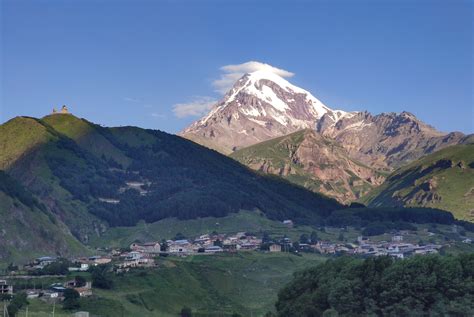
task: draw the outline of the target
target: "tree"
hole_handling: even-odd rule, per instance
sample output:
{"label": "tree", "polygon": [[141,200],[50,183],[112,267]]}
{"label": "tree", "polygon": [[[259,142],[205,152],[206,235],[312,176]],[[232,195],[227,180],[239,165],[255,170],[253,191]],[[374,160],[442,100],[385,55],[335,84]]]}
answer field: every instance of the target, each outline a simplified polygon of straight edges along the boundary
{"label": "tree", "polygon": [[192,312],[191,308],[185,306],[185,307],[182,308],[180,314],[181,317],[192,317]]}
{"label": "tree", "polygon": [[262,238],[262,243],[266,243],[271,241],[271,239],[269,234],[266,230],[265,232],[264,230]]}
{"label": "tree", "polygon": [[345,240],[344,235],[342,232],[340,232],[338,237],[338,241],[344,241]]}
{"label": "tree", "polygon": [[59,260],[49,264],[39,271],[39,275],[65,275],[69,272],[68,268],[73,265],[72,264],[72,263],[66,259],[59,259]]}
{"label": "tree", "polygon": [[79,303],[80,295],[76,290],[72,289],[66,289],[64,293],[63,309],[68,310],[76,309],[80,307],[80,301]]}
{"label": "tree", "polygon": [[26,293],[22,292],[21,293],[17,293],[13,298],[7,307],[7,309],[9,316],[14,317],[22,307],[29,304],[27,300],[27,296]]}
{"label": "tree", "polygon": [[112,288],[113,283],[109,276],[108,275],[108,266],[104,265],[100,265],[95,267],[92,269],[92,286],[95,287],[104,289],[108,289]]}
{"label": "tree", "polygon": [[186,239],[186,236],[179,232],[175,235],[174,240],[182,240]]}
{"label": "tree", "polygon": [[164,239],[163,238],[160,244],[160,251],[164,252],[168,251],[169,246],[168,245],[167,241]]}
{"label": "tree", "polygon": [[81,287],[85,286],[87,281],[86,280],[83,276],[75,276],[75,280],[77,287]]}
{"label": "tree", "polygon": [[9,272],[16,271],[18,270],[18,266],[13,264],[14,263],[9,263],[9,265],[8,265],[7,269]]}
{"label": "tree", "polygon": [[306,234],[302,234],[299,239],[299,242],[303,244],[307,244],[309,241],[308,236]]}
{"label": "tree", "polygon": [[434,316],[474,316],[474,282],[474,254],[462,254],[455,256],[442,256],[438,255],[418,256],[396,261],[389,257],[374,257],[363,260],[351,257],[342,257],[327,261],[315,267],[296,273],[292,282],[279,292],[276,308],[278,316],[397,316],[424,316],[427,312]]}
{"label": "tree", "polygon": [[313,243],[313,244],[317,242],[318,240],[318,235],[316,231],[312,231],[311,235],[310,236],[311,243]]}

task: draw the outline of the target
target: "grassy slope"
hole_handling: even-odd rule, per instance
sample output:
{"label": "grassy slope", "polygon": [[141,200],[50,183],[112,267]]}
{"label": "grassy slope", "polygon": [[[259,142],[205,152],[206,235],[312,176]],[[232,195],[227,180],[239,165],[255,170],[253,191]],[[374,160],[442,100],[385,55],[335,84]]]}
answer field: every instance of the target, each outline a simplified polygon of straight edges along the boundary
{"label": "grassy slope", "polygon": [[130,159],[112,144],[101,134],[99,132],[101,128],[83,119],[80,119],[72,115],[62,115],[58,114],[56,115],[51,115],[44,117],[41,121],[49,125],[57,131],[77,142],[81,147],[98,157],[104,156],[105,158],[114,160],[125,167],[130,163]]}
{"label": "grassy slope", "polygon": [[[293,272],[315,265],[325,259],[316,255],[305,255],[300,257],[283,253],[265,254],[253,252],[245,252],[232,255],[196,256],[185,258],[172,258],[160,259],[159,268],[145,272],[138,271],[122,276],[116,276],[114,280],[115,285],[113,290],[94,290],[99,297],[95,299],[83,299],[81,310],[89,311],[96,316],[177,316],[183,306],[187,306],[193,309],[194,316],[229,316],[233,313],[239,313],[244,316],[262,316],[265,312],[272,310],[279,289],[290,280]],[[50,305],[43,304],[38,301],[32,301],[30,311],[42,316],[38,311],[51,311]],[[59,314],[64,313],[58,308]]]}
{"label": "grassy slope", "polygon": [[37,119],[25,117],[18,117],[9,121],[4,124],[0,125],[0,169],[6,169],[8,168],[21,157],[30,152],[38,146],[56,138],[56,137],[47,131],[47,130]]}
{"label": "grassy slope", "polygon": [[[261,232],[266,231],[275,236],[282,236],[286,235],[296,241],[302,233],[310,234],[313,229],[309,226],[298,226],[294,228],[290,228],[277,221],[270,220],[261,213],[257,211],[243,211],[220,218],[209,217],[187,220],[180,220],[173,218],[164,219],[154,223],[149,224],[142,222],[133,227],[120,227],[110,228],[102,237],[91,240],[91,245],[98,247],[124,247],[128,246],[135,241],[159,241],[162,239],[172,239],[177,233],[181,233],[187,237],[196,237],[202,234],[215,232],[222,233],[251,232],[258,234]],[[318,233],[321,238],[327,237],[324,233]]]}
{"label": "grassy slope", "polygon": [[[0,262],[6,262],[6,260],[18,263],[26,262],[37,256],[63,254],[63,255],[78,254],[82,254],[86,255],[90,253],[78,240],[71,235],[67,227],[61,222],[48,210],[44,206],[40,210],[40,206],[33,202],[31,194],[25,191],[20,194],[12,193],[12,183],[6,179],[3,173],[0,177],[0,216],[1,239],[0,240]],[[2,190],[2,185],[9,186],[9,192]],[[27,202],[24,197],[27,197]]]}
{"label": "grassy slope", "polygon": [[[77,157],[65,148],[58,146],[58,142],[65,138],[49,125],[38,119],[23,117],[17,117],[0,126],[0,169],[5,171],[27,188],[27,190],[41,200],[51,213],[51,217],[55,218],[60,223],[65,223],[68,227],[62,228],[66,231],[71,232],[77,237],[86,237],[94,234],[101,225],[99,221],[87,211],[87,205],[83,202],[73,199],[72,195],[61,185],[61,180],[56,177],[50,167],[49,160],[53,157],[59,157],[77,166],[84,164],[83,159]],[[35,252],[31,252],[32,256],[45,251],[57,251],[65,255],[73,253],[86,248],[76,246],[77,240],[71,236],[63,241],[68,242],[69,248],[62,247],[55,249],[50,246],[49,250],[45,244]],[[28,245],[34,245],[34,237],[19,231],[13,231],[9,226],[14,224],[5,222],[1,228],[11,232],[10,239],[16,243],[22,243],[28,251]],[[21,256],[12,256],[11,260],[21,260],[27,258],[26,253]],[[31,232],[37,232],[36,228],[30,227]],[[64,237],[57,228],[59,237]],[[47,229],[54,231],[54,226]],[[32,227],[35,222],[29,223]],[[55,235],[51,231],[49,235]],[[56,245],[51,242],[51,246]]]}
{"label": "grassy slope", "polygon": [[[447,210],[453,213],[456,218],[472,221],[474,221],[474,144],[452,146],[439,151],[425,157],[397,170],[389,176],[384,184],[367,195],[361,200],[370,206],[397,205],[403,204],[410,206],[415,206],[419,205]],[[441,197],[440,201],[435,200],[421,203],[409,198],[416,194],[423,192],[421,184],[430,180],[435,180],[436,186],[432,191]],[[454,166],[446,168],[439,167],[433,168],[434,165],[441,160],[451,160]],[[456,166],[461,161],[463,165],[463,168]]]}

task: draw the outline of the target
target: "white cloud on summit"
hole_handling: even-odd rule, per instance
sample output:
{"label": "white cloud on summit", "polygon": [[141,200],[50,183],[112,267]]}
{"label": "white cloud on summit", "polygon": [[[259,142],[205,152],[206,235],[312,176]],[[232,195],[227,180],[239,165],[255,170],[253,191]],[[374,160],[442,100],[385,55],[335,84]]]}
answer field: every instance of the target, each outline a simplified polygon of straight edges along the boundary
{"label": "white cloud on summit", "polygon": [[[250,61],[245,63],[232,65],[226,65],[219,68],[222,72],[219,79],[215,80],[212,84],[219,93],[224,94],[231,89],[235,82],[245,74],[261,70],[268,71],[285,78],[294,76],[294,73],[272,66],[268,64],[255,61]],[[190,117],[200,117],[207,114],[217,102],[216,98],[204,96],[195,96],[190,102],[175,104],[173,108],[174,115],[179,118]]]}
{"label": "white cloud on summit", "polygon": [[173,111],[176,117],[181,118],[192,116],[197,117],[205,115],[212,107],[216,102],[216,101],[213,97],[195,96],[192,101],[185,103],[181,103],[173,105]]}
{"label": "white cloud on summit", "polygon": [[268,71],[280,76],[286,78],[294,76],[294,73],[278,68],[272,66],[268,64],[255,61],[250,61],[245,63],[234,65],[227,65],[220,68],[223,73],[220,78],[214,81],[213,85],[218,93],[224,94],[231,89],[234,83],[245,74],[248,73],[260,70]]}

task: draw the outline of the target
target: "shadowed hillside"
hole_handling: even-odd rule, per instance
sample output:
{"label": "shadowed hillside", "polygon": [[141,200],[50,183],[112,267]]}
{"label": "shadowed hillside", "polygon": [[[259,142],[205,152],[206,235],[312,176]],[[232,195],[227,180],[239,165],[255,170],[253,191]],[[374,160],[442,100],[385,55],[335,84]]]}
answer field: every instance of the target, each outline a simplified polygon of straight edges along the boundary
{"label": "shadowed hillside", "polygon": [[1,152],[0,164],[5,171],[16,179],[32,193],[62,221],[67,224],[73,234],[82,241],[87,242],[91,235],[100,235],[109,226],[133,226],[140,220],[151,222],[170,217],[185,219],[208,216],[220,217],[241,210],[260,209],[269,218],[278,220],[291,219],[297,222],[317,223],[331,211],[342,206],[338,203],[277,178],[259,175],[227,157],[184,139],[158,131],[130,127],[116,128],[104,128],[69,114],[56,114],[40,119],[17,117],[1,126],[0,143]]}

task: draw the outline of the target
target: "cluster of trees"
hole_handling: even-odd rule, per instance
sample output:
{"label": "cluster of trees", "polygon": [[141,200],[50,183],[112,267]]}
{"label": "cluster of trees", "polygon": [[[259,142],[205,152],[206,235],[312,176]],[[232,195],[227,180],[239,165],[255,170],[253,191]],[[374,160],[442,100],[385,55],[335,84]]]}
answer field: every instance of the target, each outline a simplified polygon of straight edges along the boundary
{"label": "cluster of trees", "polygon": [[4,295],[4,298],[0,298],[3,302],[3,300],[8,300],[10,301],[7,307],[8,315],[8,316],[13,317],[15,317],[23,307],[29,304],[27,300],[27,294],[23,292],[19,292],[13,296],[9,295]]}
{"label": "cluster of trees", "polygon": [[[204,148],[194,143],[159,131],[139,130],[138,134],[146,135],[148,143],[125,142],[126,136],[121,134],[120,129],[113,131],[102,128],[96,129],[133,161],[124,172],[113,171],[118,165],[113,160],[104,158],[98,159],[68,139],[57,141],[57,151],[48,152],[48,164],[62,186],[72,193],[75,198],[89,205],[90,212],[105,220],[112,226],[133,226],[140,220],[151,222],[170,217],[185,219],[209,216],[219,217],[244,209],[248,210],[259,209],[266,213],[268,217],[277,220],[290,219],[306,223],[310,222],[317,223],[331,211],[343,207],[335,201],[313,193],[276,177],[259,175],[231,159]],[[132,189],[119,193],[119,188],[124,186],[126,181],[135,180],[141,176],[152,184],[145,186],[148,194],[144,196]],[[110,204],[97,201],[98,197],[117,198],[121,203]]]}
{"label": "cluster of trees", "polygon": [[45,212],[47,208],[41,203],[28,191],[20,184],[6,173],[0,170],[0,192],[5,192],[8,196],[16,198],[22,203],[27,206],[31,208],[35,207]]}
{"label": "cluster of trees", "polygon": [[69,272],[68,268],[72,266],[74,264],[68,260],[64,258],[62,258],[55,261],[45,266],[41,269],[36,270],[31,273],[33,275],[65,275]]}
{"label": "cluster of trees", "polygon": [[455,224],[464,227],[465,230],[474,231],[474,224],[468,222],[456,220],[450,212],[432,208],[423,208],[383,207],[369,208],[358,206],[355,208],[350,208],[333,211],[325,220],[325,225],[338,227],[350,226],[363,228],[363,235],[378,235],[393,229],[400,230],[417,230],[413,224],[421,224],[428,223],[450,225]]}
{"label": "cluster of trees", "polygon": [[328,261],[315,267],[296,274],[292,282],[280,291],[276,305],[278,316],[380,316],[384,315],[395,316],[424,316],[429,314],[451,316],[472,316],[474,312],[474,254],[463,254],[456,256],[425,256],[415,257],[403,260],[394,260],[388,257],[379,257],[363,260],[350,257],[343,257]]}
{"label": "cluster of trees", "polygon": [[106,289],[111,289],[113,285],[113,280],[112,280],[109,266],[105,265],[100,265],[93,267],[90,269],[92,278],[92,286],[97,288]]}

